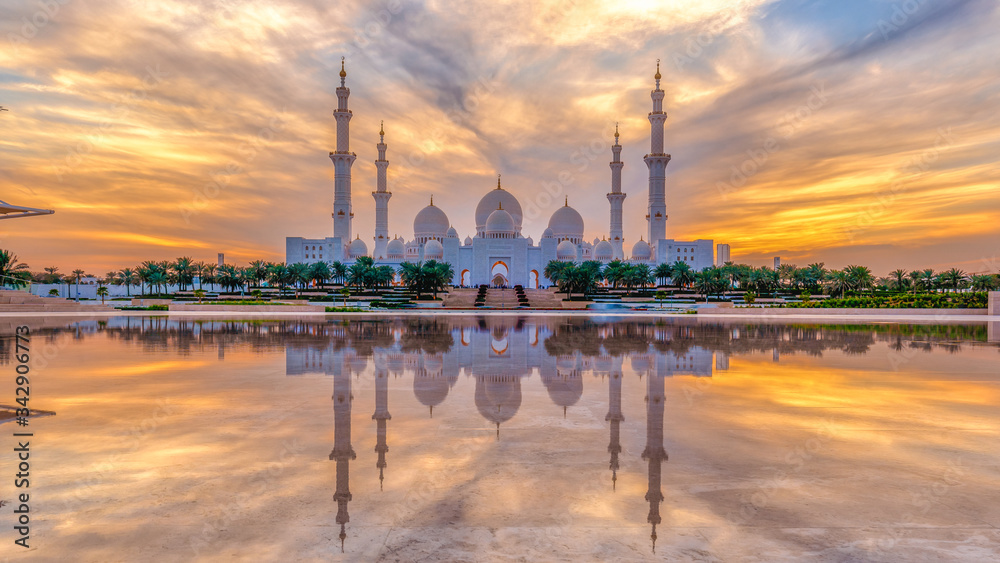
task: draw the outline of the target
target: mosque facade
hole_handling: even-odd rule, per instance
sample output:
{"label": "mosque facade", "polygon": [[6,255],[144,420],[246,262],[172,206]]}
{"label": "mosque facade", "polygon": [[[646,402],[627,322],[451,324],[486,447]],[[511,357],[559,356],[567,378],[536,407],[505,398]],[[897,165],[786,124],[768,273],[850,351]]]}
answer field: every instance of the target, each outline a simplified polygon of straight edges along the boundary
{"label": "mosque facade", "polygon": [[350,151],[349,123],[353,114],[348,107],[350,89],[346,87],[346,72],[342,64],[340,87],[336,89],[338,107],[333,113],[337,123],[337,149],[329,154],[335,169],[333,219],[333,236],[320,239],[286,237],[286,263],[341,262],[350,265],[363,256],[370,256],[379,265],[390,265],[398,269],[403,262],[443,261],[451,265],[456,275],[451,284],[467,286],[490,285],[544,287],[552,284],[544,275],[545,265],[554,260],[578,263],[590,260],[606,263],[616,260],[652,266],[664,263],[685,262],[695,271],[714,265],[714,242],[709,239],[681,241],[666,238],[666,204],[665,171],[672,156],[665,153],[663,128],[667,117],[662,107],[664,93],[660,86],[659,63],[655,77],[655,88],[651,93],[654,109],[648,116],[651,126],[651,150],[644,158],[649,171],[647,214],[648,232],[631,246],[631,252],[626,255],[623,231],[623,203],[627,196],[622,190],[621,171],[624,166],[617,127],[612,151],[609,229],[604,237],[589,242],[584,239],[585,226],[582,216],[564,199],[564,205],[555,210],[538,241],[522,233],[523,209],[514,194],[503,187],[499,175],[496,186],[481,198],[475,210],[476,232],[461,239],[445,211],[431,201],[413,217],[413,239],[389,238],[388,204],[392,194],[387,189],[387,161],[384,125],[379,132],[376,189],[371,193],[376,202],[374,243],[372,251],[358,233],[351,239],[353,221],[351,171],[356,155]]}

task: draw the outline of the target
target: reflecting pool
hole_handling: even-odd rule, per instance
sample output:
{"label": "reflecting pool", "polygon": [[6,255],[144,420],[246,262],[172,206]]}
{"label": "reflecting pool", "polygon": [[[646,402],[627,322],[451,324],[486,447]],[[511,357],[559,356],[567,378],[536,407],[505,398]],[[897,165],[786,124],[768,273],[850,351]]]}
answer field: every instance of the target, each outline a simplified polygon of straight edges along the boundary
{"label": "reflecting pool", "polygon": [[[7,529],[0,555],[14,560],[507,561],[917,561],[1000,560],[1000,349],[986,323],[927,325],[894,323],[859,325],[723,322],[684,318],[493,316],[456,315],[256,320],[224,320],[135,316],[83,321],[25,321],[31,328],[31,408],[45,411],[21,428],[5,417],[3,512]],[[11,435],[30,430],[30,550],[14,545],[16,444]],[[1,368],[13,384],[16,355],[13,322],[2,327]]]}

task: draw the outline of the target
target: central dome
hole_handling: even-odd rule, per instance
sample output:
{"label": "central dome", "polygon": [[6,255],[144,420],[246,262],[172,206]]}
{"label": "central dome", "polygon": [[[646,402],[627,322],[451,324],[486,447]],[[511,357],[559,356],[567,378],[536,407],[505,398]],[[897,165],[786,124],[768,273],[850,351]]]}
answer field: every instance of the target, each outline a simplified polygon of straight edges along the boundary
{"label": "central dome", "polygon": [[485,223],[485,234],[490,235],[514,235],[516,231],[515,221],[510,213],[504,209],[497,209],[490,214]]}
{"label": "central dome", "polygon": [[416,238],[429,237],[444,238],[450,226],[450,223],[445,213],[431,202],[430,205],[422,209],[416,216],[414,220],[414,234]]}
{"label": "central dome", "polygon": [[499,187],[498,181],[498,187],[485,194],[477,206],[475,214],[477,229],[478,234],[483,234],[486,229],[487,220],[493,212],[501,208],[509,213],[513,220],[515,225],[515,232],[519,233],[521,229],[523,216],[522,209],[517,199],[509,192]]}

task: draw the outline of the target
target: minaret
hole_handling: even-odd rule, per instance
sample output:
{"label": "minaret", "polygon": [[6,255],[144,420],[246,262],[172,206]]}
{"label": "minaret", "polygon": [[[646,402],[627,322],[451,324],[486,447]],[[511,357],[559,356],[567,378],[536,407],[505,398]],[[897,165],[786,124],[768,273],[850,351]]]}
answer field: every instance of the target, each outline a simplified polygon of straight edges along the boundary
{"label": "minaret", "polygon": [[665,200],[665,170],[671,158],[669,154],[664,154],[664,126],[667,116],[662,107],[664,93],[660,88],[660,82],[659,59],[657,59],[657,71],[654,77],[656,88],[651,93],[653,104],[653,110],[648,116],[651,126],[651,152],[644,157],[649,172],[648,210],[647,214],[648,228],[648,243],[655,248],[659,241],[666,238],[666,222],[667,218]]}
{"label": "minaret", "polygon": [[338,108],[333,113],[337,123],[337,144],[336,151],[330,153],[330,157],[335,167],[334,188],[334,208],[333,212],[334,228],[334,237],[339,237],[345,248],[341,251],[346,253],[346,247],[351,240],[353,214],[351,200],[351,168],[356,158],[356,154],[349,152],[349,123],[352,117],[352,113],[348,108],[348,99],[351,91],[345,86],[346,73],[342,56],[342,69],[340,73],[341,86],[336,89],[338,100]]}
{"label": "minaret", "polygon": [[656,373],[650,373],[647,378],[647,393],[646,397],[647,415],[646,446],[640,457],[648,462],[648,488],[645,498],[649,503],[649,511],[647,520],[652,526],[651,538],[653,551],[655,552],[656,530],[656,525],[661,522],[659,507],[664,498],[661,488],[661,464],[666,461],[668,457],[663,444],[664,392],[664,377]]}
{"label": "minaret", "polygon": [[380,124],[380,141],[377,145],[378,158],[375,162],[377,169],[377,184],[376,191],[372,193],[376,204],[375,231],[375,243],[373,255],[376,261],[381,260],[385,258],[388,239],[388,202],[392,195],[387,189],[387,181],[386,172],[389,164],[386,158],[385,153],[387,146],[384,141],[384,124]]}
{"label": "minaret", "polygon": [[382,353],[375,356],[376,381],[375,386],[375,411],[372,416],[377,425],[377,438],[375,451],[378,455],[376,466],[379,470],[380,490],[384,477],[383,473],[386,466],[385,455],[388,450],[387,441],[387,421],[392,419],[387,407],[389,374],[386,364],[386,354]]}
{"label": "minaret", "polygon": [[616,122],[615,143],[612,147],[613,159],[610,164],[612,172],[612,191],[606,195],[611,205],[610,214],[610,241],[614,250],[613,259],[624,260],[622,215],[623,205],[626,195],[621,190],[621,172],[624,164],[620,158],[622,148],[619,142],[618,124]]}
{"label": "minaret", "polygon": [[334,360],[334,447],[328,458],[336,461],[336,489],[333,499],[337,502],[338,508],[335,522],[341,527],[339,538],[342,544],[342,553],[346,536],[345,524],[350,521],[348,510],[348,503],[353,499],[349,489],[349,461],[356,459],[356,454],[351,444],[351,409],[352,397],[350,370],[345,364],[342,352],[338,352]]}
{"label": "minaret", "polygon": [[609,380],[609,410],[605,420],[610,422],[610,442],[607,450],[611,455],[609,467],[612,471],[612,483],[614,489],[617,479],[617,470],[619,466],[619,455],[622,450],[620,443],[620,424],[625,420],[621,410],[622,357],[613,358],[615,365],[611,372]]}

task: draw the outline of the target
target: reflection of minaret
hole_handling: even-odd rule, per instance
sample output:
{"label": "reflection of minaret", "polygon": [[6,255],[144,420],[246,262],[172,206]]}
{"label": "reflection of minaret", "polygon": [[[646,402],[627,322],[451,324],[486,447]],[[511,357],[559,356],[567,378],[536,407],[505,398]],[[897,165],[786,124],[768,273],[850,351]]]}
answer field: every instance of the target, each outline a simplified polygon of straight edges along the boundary
{"label": "reflection of minaret", "polygon": [[386,439],[387,427],[387,420],[391,419],[387,404],[388,396],[388,382],[389,376],[384,354],[378,354],[375,358],[376,381],[375,400],[375,411],[371,418],[377,421],[377,440],[375,451],[378,455],[377,466],[379,470],[380,491],[384,477],[384,470],[386,466],[385,455],[388,450]]}
{"label": "reflection of minaret", "polygon": [[616,473],[619,466],[619,455],[622,450],[620,443],[620,423],[625,420],[621,410],[622,357],[617,357],[613,360],[615,365],[611,372],[609,379],[609,410],[605,420],[610,422],[610,442],[607,450],[611,454],[610,463],[612,474],[613,490],[616,485],[617,477]]}
{"label": "reflection of minaret", "polygon": [[648,488],[645,498],[649,503],[650,507],[647,520],[652,526],[651,537],[653,550],[655,553],[656,527],[661,521],[659,506],[664,497],[661,488],[661,463],[667,460],[667,454],[663,445],[664,389],[664,378],[656,374],[650,374],[647,378],[647,442],[641,458],[648,461]]}
{"label": "reflection of minaret", "polygon": [[336,461],[336,491],[333,498],[338,504],[336,523],[340,524],[341,529],[339,537],[342,544],[342,552],[346,536],[345,524],[350,520],[348,512],[348,502],[353,499],[349,489],[349,461],[357,458],[351,443],[351,403],[352,399],[350,370],[344,365],[345,361],[341,360],[335,365],[334,382],[334,392],[333,396],[335,425],[334,434],[334,447],[328,459]]}

